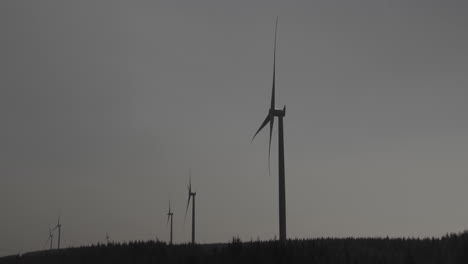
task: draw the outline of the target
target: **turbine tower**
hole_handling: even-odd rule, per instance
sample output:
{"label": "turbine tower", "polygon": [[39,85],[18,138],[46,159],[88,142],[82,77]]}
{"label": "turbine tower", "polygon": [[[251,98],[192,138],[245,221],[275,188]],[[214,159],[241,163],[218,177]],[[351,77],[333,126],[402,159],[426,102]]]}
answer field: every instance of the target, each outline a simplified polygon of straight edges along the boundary
{"label": "turbine tower", "polygon": [[169,244],[172,245],[173,241],[173,212],[171,212],[171,206],[169,201],[169,207],[167,215],[168,217],[167,223],[166,226],[169,222],[170,219],[170,240]]}
{"label": "turbine tower", "polygon": [[60,217],[59,215],[57,224],[54,228],[53,230],[54,232],[57,228],[58,230],[58,238],[57,249],[60,249],[60,245],[61,231]]}
{"label": "turbine tower", "polygon": [[49,236],[46,242],[49,242],[50,240],[50,250],[52,250],[53,238],[53,232],[49,226]]}
{"label": "turbine tower", "polygon": [[[188,195],[188,199],[184,221],[184,223],[187,215],[187,213],[190,202],[191,197],[193,197],[192,200],[192,244],[195,244],[195,200],[196,192],[192,192],[191,185],[191,177],[189,176]],[[189,174],[190,176],[190,171]]]}
{"label": "turbine tower", "polygon": [[252,141],[259,132],[269,123],[270,125],[269,152],[268,150],[268,161],[269,173],[270,171],[270,156],[272,135],[274,123],[274,118],[278,116],[278,131],[279,129],[278,138],[278,142],[279,146],[278,150],[279,158],[279,235],[281,243],[286,241],[286,214],[285,181],[284,153],[284,144],[283,123],[283,119],[285,116],[286,110],[286,106],[283,107],[283,109],[275,109],[275,81],[276,59],[276,37],[278,21],[278,16],[276,20],[275,35],[274,46],[273,69],[273,74],[272,91],[270,104],[270,108],[266,117],[260,127],[253,136]]}

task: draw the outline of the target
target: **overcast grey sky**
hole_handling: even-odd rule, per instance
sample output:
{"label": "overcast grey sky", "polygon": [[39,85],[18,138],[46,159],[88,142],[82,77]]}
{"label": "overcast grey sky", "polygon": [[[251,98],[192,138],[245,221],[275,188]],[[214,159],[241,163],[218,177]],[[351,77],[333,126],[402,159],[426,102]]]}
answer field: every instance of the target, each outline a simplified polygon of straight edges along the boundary
{"label": "overcast grey sky", "polygon": [[439,236],[468,229],[468,144],[467,105],[468,64],[467,1],[324,1],[1,1],[0,6],[0,213],[0,256],[47,248],[48,227],[55,225],[59,211],[63,222],[62,246],[76,246],[105,241],[106,231],[114,241],[169,239],[165,213],[170,199],[174,210],[174,240],[178,243],[190,240],[190,221],[184,222],[189,168],[197,198],[197,241],[203,243],[227,241],[238,235],[244,240],[273,238],[278,232],[277,127],[272,148],[272,176],[267,175],[268,132],[264,131],[251,143],[251,138],[268,111],[272,74],[272,58],[275,17],[279,15],[277,67],[277,108],[287,104],[285,123],[287,225],[289,238],[388,236]]}

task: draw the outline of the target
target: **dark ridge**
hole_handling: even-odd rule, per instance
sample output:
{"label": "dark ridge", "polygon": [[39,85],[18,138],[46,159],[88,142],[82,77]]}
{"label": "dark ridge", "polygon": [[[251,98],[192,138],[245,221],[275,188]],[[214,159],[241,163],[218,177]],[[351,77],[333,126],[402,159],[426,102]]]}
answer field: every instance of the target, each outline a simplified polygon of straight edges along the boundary
{"label": "dark ridge", "polygon": [[25,263],[46,263],[50,264],[61,263],[73,264],[82,263],[111,263],[115,264],[124,263],[201,263],[205,264],[214,263],[338,263],[350,264],[361,263],[370,263],[414,264],[419,263],[432,264],[468,263],[468,231],[463,233],[447,235],[441,238],[428,238],[424,239],[412,238],[327,238],[300,240],[301,239],[289,240],[283,244],[277,241],[255,241],[243,242],[238,238],[234,238],[230,243],[222,244],[203,244],[197,245],[185,244],[169,245],[164,242],[156,241],[101,244],[83,247],[32,252],[21,255],[15,255],[0,258],[0,264]]}

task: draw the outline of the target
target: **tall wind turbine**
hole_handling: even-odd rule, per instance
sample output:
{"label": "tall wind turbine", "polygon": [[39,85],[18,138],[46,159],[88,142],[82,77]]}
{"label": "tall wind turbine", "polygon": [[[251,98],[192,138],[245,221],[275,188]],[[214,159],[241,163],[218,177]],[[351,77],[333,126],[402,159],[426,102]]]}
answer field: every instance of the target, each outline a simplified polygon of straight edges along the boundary
{"label": "tall wind turbine", "polygon": [[189,177],[188,194],[188,199],[184,221],[185,221],[187,214],[188,209],[190,202],[191,197],[193,197],[192,200],[192,244],[195,244],[195,200],[196,192],[192,192],[191,183],[191,177]]}
{"label": "tall wind turbine", "polygon": [[60,249],[60,245],[61,231],[60,217],[59,215],[57,224],[54,228],[53,230],[54,232],[57,228],[58,230],[58,238],[57,249]]}
{"label": "tall wind turbine", "polygon": [[166,226],[169,222],[170,219],[170,240],[169,244],[172,245],[173,241],[173,212],[171,212],[171,206],[169,201],[169,207],[167,215],[168,217],[167,223]]}
{"label": "tall wind turbine", "polygon": [[266,117],[260,127],[253,136],[252,141],[259,132],[269,123],[270,125],[269,152],[268,150],[268,166],[270,172],[270,156],[272,135],[274,123],[274,118],[278,116],[278,127],[279,131],[278,136],[279,152],[279,235],[281,243],[286,241],[286,212],[285,189],[285,179],[284,156],[284,146],[283,123],[283,119],[285,116],[286,110],[286,106],[283,107],[283,109],[275,109],[275,79],[276,57],[276,37],[278,21],[278,16],[276,20],[275,35],[274,46],[273,69],[273,73],[272,92],[271,97],[270,108]]}
{"label": "tall wind turbine", "polygon": [[46,242],[49,242],[50,240],[50,250],[52,250],[53,238],[53,232],[49,226],[49,236]]}

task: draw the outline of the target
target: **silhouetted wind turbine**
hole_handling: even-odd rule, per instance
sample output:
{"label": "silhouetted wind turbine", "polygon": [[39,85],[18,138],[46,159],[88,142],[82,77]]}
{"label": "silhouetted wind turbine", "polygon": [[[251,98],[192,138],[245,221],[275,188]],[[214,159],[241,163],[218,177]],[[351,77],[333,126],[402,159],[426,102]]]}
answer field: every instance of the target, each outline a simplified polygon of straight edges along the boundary
{"label": "silhouetted wind turbine", "polygon": [[[195,244],[195,200],[196,192],[192,192],[191,185],[191,177],[189,176],[188,195],[188,200],[186,208],[186,214],[185,212],[184,223],[186,218],[189,204],[190,202],[191,197],[193,197],[192,202],[192,244]],[[189,173],[190,175],[190,172]]]}
{"label": "silhouetted wind turbine", "polygon": [[169,201],[169,207],[167,215],[168,217],[167,223],[166,226],[169,222],[170,219],[170,240],[169,244],[172,245],[173,239],[173,212],[171,212],[171,206]]}
{"label": "silhouetted wind turbine", "polygon": [[106,233],[106,237],[105,237],[107,244],[108,246],[109,244],[109,236],[107,232]]}
{"label": "silhouetted wind turbine", "polygon": [[269,112],[260,127],[253,136],[252,141],[259,132],[269,123],[270,125],[269,152],[268,150],[268,161],[269,173],[270,171],[270,159],[271,143],[274,121],[274,116],[278,117],[278,127],[279,131],[278,135],[279,149],[279,217],[279,234],[281,243],[286,241],[286,213],[285,190],[285,179],[284,156],[284,146],[283,123],[283,117],[285,117],[286,107],[284,106],[282,110],[280,109],[275,109],[275,78],[276,56],[276,38],[277,32],[278,16],[276,20],[275,34],[273,66],[273,75],[272,90],[270,106]]}
{"label": "silhouetted wind turbine", "polygon": [[50,240],[50,250],[52,250],[53,238],[53,233],[50,227],[49,228],[49,236],[46,242],[49,242]]}
{"label": "silhouetted wind turbine", "polygon": [[53,230],[54,232],[57,228],[58,230],[58,240],[57,249],[60,249],[60,245],[61,231],[60,217],[59,215],[57,224],[54,228]]}

